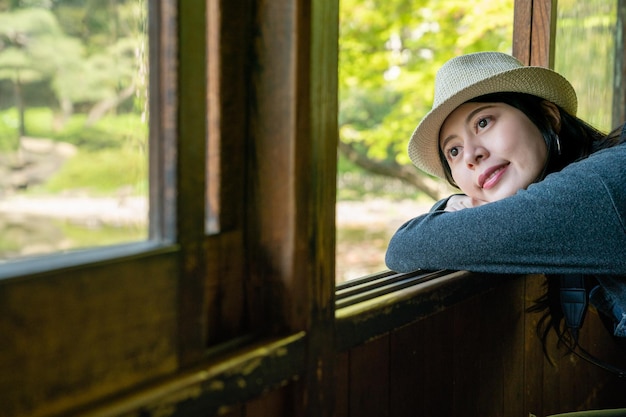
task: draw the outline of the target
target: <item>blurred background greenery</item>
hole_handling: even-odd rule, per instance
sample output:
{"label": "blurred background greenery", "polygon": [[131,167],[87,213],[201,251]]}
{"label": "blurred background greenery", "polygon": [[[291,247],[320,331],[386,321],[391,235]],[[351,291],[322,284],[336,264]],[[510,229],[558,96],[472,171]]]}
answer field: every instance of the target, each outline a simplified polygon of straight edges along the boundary
{"label": "blurred background greenery", "polygon": [[0,0],[0,260],[141,240],[147,238],[148,153],[147,60],[147,3],[143,0]]}

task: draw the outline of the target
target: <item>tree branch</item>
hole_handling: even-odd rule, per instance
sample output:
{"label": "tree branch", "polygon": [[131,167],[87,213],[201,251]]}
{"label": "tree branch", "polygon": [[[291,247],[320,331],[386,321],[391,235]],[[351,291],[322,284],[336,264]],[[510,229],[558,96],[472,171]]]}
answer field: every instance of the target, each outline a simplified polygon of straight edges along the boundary
{"label": "tree branch", "polygon": [[356,165],[372,173],[385,176],[399,179],[414,186],[421,191],[436,201],[453,192],[450,187],[425,175],[420,175],[416,169],[410,166],[405,166],[394,163],[385,163],[371,159],[359,152],[350,144],[339,141],[339,150],[344,156]]}
{"label": "tree branch", "polygon": [[97,122],[101,118],[106,114],[106,112],[118,106],[125,100],[132,96],[135,90],[134,85],[129,85],[116,96],[111,98],[105,99],[95,104],[91,109],[85,122],[86,126],[90,126]]}

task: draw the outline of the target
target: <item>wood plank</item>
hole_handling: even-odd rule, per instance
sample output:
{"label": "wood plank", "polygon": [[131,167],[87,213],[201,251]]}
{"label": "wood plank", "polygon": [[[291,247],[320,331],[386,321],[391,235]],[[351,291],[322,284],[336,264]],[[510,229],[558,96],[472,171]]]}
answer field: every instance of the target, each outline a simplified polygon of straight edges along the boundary
{"label": "wood plank", "polygon": [[557,4],[556,0],[533,0],[531,31],[531,46],[530,65],[553,68],[554,54],[554,45],[556,21],[556,8]]}
{"label": "wood plank", "polygon": [[349,404],[350,382],[350,352],[339,352],[335,361],[336,365],[334,372],[335,405],[334,408],[335,417],[349,417]]}
{"label": "wood plank", "polygon": [[[524,372],[525,410],[538,416],[545,415],[543,407],[544,373],[544,368],[547,364],[542,348],[541,342],[537,336],[536,329],[540,314],[531,314],[529,313],[524,315],[524,348],[525,352],[524,359]],[[542,275],[530,275],[525,278],[525,307],[526,309],[534,305],[534,301],[541,295],[543,291],[542,284],[544,279]]]}
{"label": "wood plank", "polygon": [[448,309],[427,319],[424,324],[424,335],[418,339],[425,345],[423,357],[423,369],[420,379],[422,383],[419,388],[425,390],[422,416],[454,416],[454,406],[452,394],[454,390],[454,370],[451,366],[454,362],[454,354],[464,347],[456,341],[452,330],[453,326],[454,313],[452,309]]}
{"label": "wood plank", "polygon": [[[556,349],[556,335],[552,332],[549,336],[546,342],[547,349],[553,362],[553,364],[543,355],[543,372],[541,381],[542,397],[542,412],[547,415],[559,413],[564,410],[568,399],[562,395],[561,384],[564,380],[563,374],[567,372],[568,364],[566,358],[563,357],[564,351]],[[545,291],[542,287],[541,292]]]}
{"label": "wood plank", "polygon": [[253,57],[244,51],[248,50],[253,41],[253,0],[221,0],[209,2],[207,43],[208,47],[208,82],[207,187],[207,233],[226,232],[243,228],[245,224],[245,173],[246,141],[249,118],[247,108],[252,95],[249,86],[250,70]]}
{"label": "wood plank", "polygon": [[333,392],[331,386],[334,356],[334,263],[337,120],[337,77],[338,3],[297,0],[257,1],[254,8],[253,53],[247,146],[247,206],[246,239],[248,278],[248,298],[252,303],[251,326],[265,328],[268,332],[305,331],[312,335],[308,339],[308,364],[303,389],[295,400],[294,416],[305,415],[323,416],[332,414]]}
{"label": "wood plank", "polygon": [[524,373],[525,353],[524,347],[525,325],[525,277],[519,277],[508,284],[507,291],[503,293],[496,311],[502,314],[502,319],[509,331],[501,346],[500,356],[502,364],[503,408],[501,415],[516,417],[528,417],[528,411],[524,409],[525,377]]}
{"label": "wood plank", "polygon": [[206,273],[206,259],[203,244],[205,232],[205,167],[207,125],[206,60],[206,2],[202,0],[192,0],[178,3],[179,35],[179,63],[178,67],[179,109],[178,113],[179,121],[177,155],[178,159],[177,186],[177,232],[176,241],[180,243],[182,251],[181,276],[179,286],[180,305],[179,324],[180,336],[179,345],[181,360],[184,366],[190,366],[202,359],[207,342],[206,337],[207,325],[205,291],[208,280]]}
{"label": "wood plank", "polygon": [[485,310],[490,310],[487,301],[489,292],[455,306],[451,311],[451,321],[449,328],[453,350],[448,358],[453,363],[452,367],[448,366],[442,373],[448,374],[454,382],[451,388],[450,401],[453,415],[479,416],[480,400],[479,396],[483,389],[481,377],[481,364],[484,359],[484,351],[490,351],[489,347],[492,341],[489,332],[484,330],[491,328],[492,320],[483,324],[484,316],[481,312],[481,307]]}
{"label": "wood plank", "polygon": [[351,417],[383,417],[389,415],[389,342],[389,337],[383,336],[351,350],[350,357],[350,388],[349,409]]}
{"label": "wood plank", "polygon": [[208,347],[212,347],[251,331],[246,317],[247,309],[245,294],[246,261],[242,230],[233,230],[231,231],[224,231],[219,234],[208,236],[206,243],[206,253],[207,275],[210,279],[205,288],[206,310],[205,314],[207,318],[206,342]]}
{"label": "wood plank", "polygon": [[[610,364],[622,370],[626,370],[626,345],[623,340],[618,343],[609,331],[605,328],[597,314],[591,314],[583,328],[585,333],[591,340],[585,340],[587,344],[587,350],[593,355],[601,360]],[[626,390],[626,378],[617,378],[613,375],[597,367],[591,367],[590,378],[599,382],[595,384],[593,396],[589,396],[593,401],[606,404],[606,407],[621,408],[626,408],[626,399],[623,395]]]}
{"label": "wood plank", "polygon": [[125,262],[104,263],[72,272],[62,270],[31,279],[0,281],[0,334],[4,335],[0,340],[0,402],[4,416],[30,415],[36,416],[60,413],[168,374],[177,369],[177,290],[176,273],[178,266],[176,253],[143,257]]}
{"label": "wood plank", "polygon": [[149,117],[149,203],[149,234],[151,239],[160,240],[175,241],[177,233],[176,224],[176,201],[177,163],[178,103],[177,68],[178,45],[177,8],[174,0],[165,0],[151,3],[148,8],[149,20],[148,26],[149,56],[149,98],[150,113],[159,117]]}
{"label": "wood plank", "polygon": [[297,181],[295,185],[296,215],[295,233],[297,237],[294,270],[289,282],[291,288],[304,290],[293,294],[294,302],[289,326],[306,329],[309,336],[307,369],[302,380],[302,388],[298,393],[299,415],[313,417],[333,417],[335,404],[334,373],[336,356],[335,329],[335,219],[338,125],[338,74],[339,2],[298,0],[297,5],[297,24],[300,36],[298,52],[298,83],[295,97],[299,97],[295,154]]}
{"label": "wood plank", "polygon": [[237,406],[226,407],[222,408],[218,413],[217,415],[221,417],[245,417],[245,405],[235,405]]}
{"label": "wood plank", "polygon": [[369,300],[337,310],[337,349],[342,350],[357,345],[392,329],[401,327],[439,312],[449,307],[501,285],[513,277],[505,275],[472,274],[466,271],[451,272],[436,279],[418,283],[413,286]]}
{"label": "wood plank", "polygon": [[[288,327],[297,302],[294,293],[309,287],[300,283],[297,288],[291,284],[297,254],[295,222],[295,185],[299,180],[294,170],[295,139],[298,103],[295,87],[298,61],[295,48],[300,39],[295,20],[295,0],[280,0],[273,2],[256,2],[253,51],[256,60],[251,77],[253,91],[250,106],[250,128],[248,142],[247,169],[252,180],[248,183],[248,221],[246,238],[250,254],[248,265],[250,272],[250,297],[264,304],[260,312],[268,312],[263,315],[252,316],[254,321],[264,320],[260,323],[251,323],[256,327],[268,327],[273,331]],[[310,39],[302,38],[303,45]],[[308,69],[305,65],[304,70],[308,75]]]}
{"label": "wood plank", "polygon": [[[165,409],[170,417],[186,417],[218,415],[222,412],[236,411],[240,405],[252,404],[269,392],[276,391],[278,396],[284,398],[285,415],[292,415],[294,394],[291,388],[283,391],[282,387],[293,387],[292,383],[300,378],[305,367],[306,345],[306,336],[303,332],[282,338],[261,341],[227,353],[193,369],[173,375],[149,385],[144,385],[142,389],[109,399],[103,404],[96,404],[92,407],[70,415],[78,415],[82,417],[107,417],[137,415],[160,415]],[[274,402],[275,398],[272,394],[270,402]],[[259,405],[265,401],[259,400]]]}
{"label": "wood plank", "polygon": [[523,328],[520,324],[520,319],[524,312],[523,293],[524,285],[522,276],[515,279],[508,281],[501,287],[489,293],[479,301],[477,316],[481,324],[479,333],[484,336],[476,339],[481,340],[479,377],[480,391],[477,397],[479,404],[479,415],[501,415],[527,417],[527,412],[520,412],[523,388]]}
{"label": "wood plank", "polygon": [[260,396],[246,403],[245,412],[242,417],[273,416],[284,416],[289,415],[292,408],[292,406],[289,402],[291,398],[290,392],[291,386],[288,386],[267,392]]}
{"label": "wood plank", "polygon": [[427,391],[424,386],[428,385],[426,381],[423,368],[426,360],[425,354],[427,339],[425,332],[425,319],[392,332],[390,336],[390,369],[389,373],[390,411],[389,415],[396,417],[410,417],[421,416],[423,405]]}
{"label": "wood plank", "polygon": [[[626,408],[626,398],[622,395],[626,390],[626,380],[622,378],[617,378],[612,374],[573,355],[570,355],[562,360],[567,363],[572,371],[568,381],[567,402],[563,408],[574,410],[586,410],[591,409],[599,403],[606,403],[605,407]],[[626,355],[624,350],[616,343],[602,323],[596,311],[592,307],[588,312],[580,334],[580,345],[598,359],[609,364],[626,369]]]}
{"label": "wood plank", "polygon": [[514,0],[514,20],[512,54],[525,65],[530,65],[532,11],[533,0]]}

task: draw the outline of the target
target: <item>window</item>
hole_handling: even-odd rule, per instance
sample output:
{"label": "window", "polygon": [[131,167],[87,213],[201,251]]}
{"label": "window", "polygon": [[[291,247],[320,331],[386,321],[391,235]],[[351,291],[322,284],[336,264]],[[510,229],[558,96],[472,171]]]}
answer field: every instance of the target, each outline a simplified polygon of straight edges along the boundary
{"label": "window", "polygon": [[469,2],[463,1],[425,1],[418,8],[414,1],[402,0],[386,1],[341,0],[340,4],[339,79],[339,125],[340,137],[337,188],[337,234],[336,279],[337,283],[385,270],[384,255],[389,238],[404,221],[429,210],[435,201],[451,191],[445,184],[421,173],[410,164],[406,150],[409,137],[419,121],[431,107],[435,72],[446,61],[454,55],[484,50],[495,50],[512,53],[513,0]]}
{"label": "window", "polygon": [[[578,116],[598,128],[607,132],[624,120],[619,116],[613,116],[609,110],[614,99],[621,96],[615,90],[620,77],[615,77],[616,67],[615,57],[622,56],[623,46],[620,35],[616,32],[621,25],[617,26],[617,2],[611,2],[595,0],[586,2],[568,1],[558,1],[557,9],[554,68],[571,82],[577,92],[578,100]],[[622,72],[618,66],[617,71]]]}
{"label": "window", "polygon": [[[327,378],[332,378],[331,360],[317,361],[322,347],[327,357],[335,354],[315,341],[333,338],[334,204],[336,152],[336,39],[337,2],[314,2],[309,11],[291,2],[241,2],[193,0],[146,0],[148,10],[150,133],[149,160],[150,240],[76,252],[66,256],[42,256],[35,260],[8,262],[0,267],[0,333],[12,336],[0,339],[0,402],[6,415],[52,415],[83,414],[90,406],[121,412],[116,401],[126,394],[153,402],[154,383],[190,393],[185,381],[204,384],[206,372],[198,379],[189,373],[225,352],[235,352],[237,347],[272,338],[272,343],[254,351],[269,359],[258,374],[257,353],[237,352],[240,361],[217,362],[218,373],[240,372],[246,379],[234,378],[232,388],[245,400],[267,388],[296,380],[308,362]],[[101,1],[59,0],[53,4],[79,4],[81,10]],[[207,386],[220,407],[224,393]],[[145,408],[133,401],[138,413],[163,408]],[[190,398],[192,408],[207,397]],[[324,385],[324,398],[330,398],[331,385]]]}
{"label": "window", "polygon": [[0,2],[0,173],[0,261],[143,240],[148,239],[148,101],[148,70],[147,3],[143,0],[121,0],[102,2],[60,1]]}

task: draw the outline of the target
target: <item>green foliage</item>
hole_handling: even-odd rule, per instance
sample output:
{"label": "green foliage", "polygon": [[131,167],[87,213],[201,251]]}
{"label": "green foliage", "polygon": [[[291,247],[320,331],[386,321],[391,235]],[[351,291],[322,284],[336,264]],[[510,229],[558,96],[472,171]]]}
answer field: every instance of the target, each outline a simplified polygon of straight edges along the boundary
{"label": "green foliage", "polygon": [[[85,126],[86,114],[74,114],[64,123],[62,129],[55,129],[55,120],[58,116],[49,108],[30,108],[26,113],[26,119],[31,136],[48,138],[58,141],[67,142],[77,146],[83,150],[90,151],[113,148],[118,148],[128,145],[145,148],[148,131],[146,123],[142,121],[138,115],[132,114],[107,115],[91,126]],[[13,108],[0,112],[0,148],[3,142],[10,142],[17,145],[17,111]]]}
{"label": "green foliage", "polygon": [[[19,9],[15,11],[6,13],[0,13],[0,38],[3,44],[0,50],[0,79],[10,79],[16,82],[33,82],[52,76],[62,62],[68,49],[68,44],[77,45],[69,39],[65,37],[54,15],[48,10],[37,8],[31,9]],[[59,48],[63,53],[59,54]]]}
{"label": "green foliage", "polygon": [[511,51],[512,39],[513,0],[483,0],[469,2],[465,0],[342,0],[340,14],[340,61],[339,65],[340,139],[345,142],[358,143],[363,152],[372,160],[392,160],[407,165],[406,143],[417,123],[429,110],[432,104],[433,87],[436,70],[447,60],[456,55],[484,50]]}
{"label": "green foliage", "polygon": [[[79,153],[67,161],[60,171],[53,176],[44,186],[45,191],[54,192],[75,189],[88,190],[94,194],[106,194],[124,187],[130,186],[134,192],[146,194],[147,190],[147,127],[138,115],[127,114],[106,116],[91,127],[84,127],[85,115],[78,114],[71,117],[60,130],[54,130],[55,116],[50,108],[36,108],[27,110],[26,118],[33,136],[74,144],[80,149]],[[13,108],[0,112],[0,153],[15,150],[18,142],[15,127],[17,120],[17,111]]]}
{"label": "green foliage", "polygon": [[145,3],[141,1],[102,2],[98,1],[21,1],[11,4],[0,3],[0,80],[10,80],[17,86],[15,103],[24,103],[23,97],[19,97],[22,86],[44,81],[55,94],[55,100],[49,106],[59,106],[67,113],[71,113],[76,105],[93,106],[101,102],[114,101],[129,88],[135,89],[139,112],[145,112],[147,65],[146,58]]}
{"label": "green foliage", "polygon": [[102,149],[113,148],[122,146],[126,144],[131,144],[138,147],[146,147],[148,133],[147,126],[137,115],[129,114],[123,114],[119,115],[110,115],[106,116],[93,125],[87,127],[84,125],[85,115],[76,115],[70,120],[62,131],[54,134],[55,139],[71,143],[78,146],[83,150],[92,151]]}
{"label": "green foliage", "polygon": [[18,144],[18,133],[17,135],[18,119],[17,110],[14,108],[0,112],[0,152],[12,151],[16,149]]}
{"label": "green foliage", "polygon": [[577,92],[578,100],[578,115],[599,129],[608,131],[622,120],[611,120],[611,114],[614,72],[615,42],[615,31],[617,16],[617,2],[608,2],[604,0],[589,0],[584,2],[569,0],[559,0],[557,11],[558,15],[556,29],[554,68],[571,82]]}
{"label": "green foliage", "polygon": [[97,151],[83,151],[67,161],[58,173],[53,176],[45,185],[45,190],[55,193],[70,189],[76,189],[88,191],[92,194],[110,195],[123,187],[131,186],[133,193],[142,193],[146,191],[147,186],[146,182],[147,158],[145,154],[130,147],[116,149],[109,149]]}
{"label": "green foliage", "polygon": [[115,190],[120,187],[129,186],[146,194],[148,132],[145,117],[147,113],[147,42],[146,21],[147,5],[144,0],[119,0],[114,2],[93,0],[0,0],[0,78],[4,94],[2,106],[9,109],[0,113],[0,152],[13,152],[18,148],[20,134],[70,143],[78,146],[79,154],[68,161],[61,171],[46,184],[49,191],[83,188],[99,193]]}

